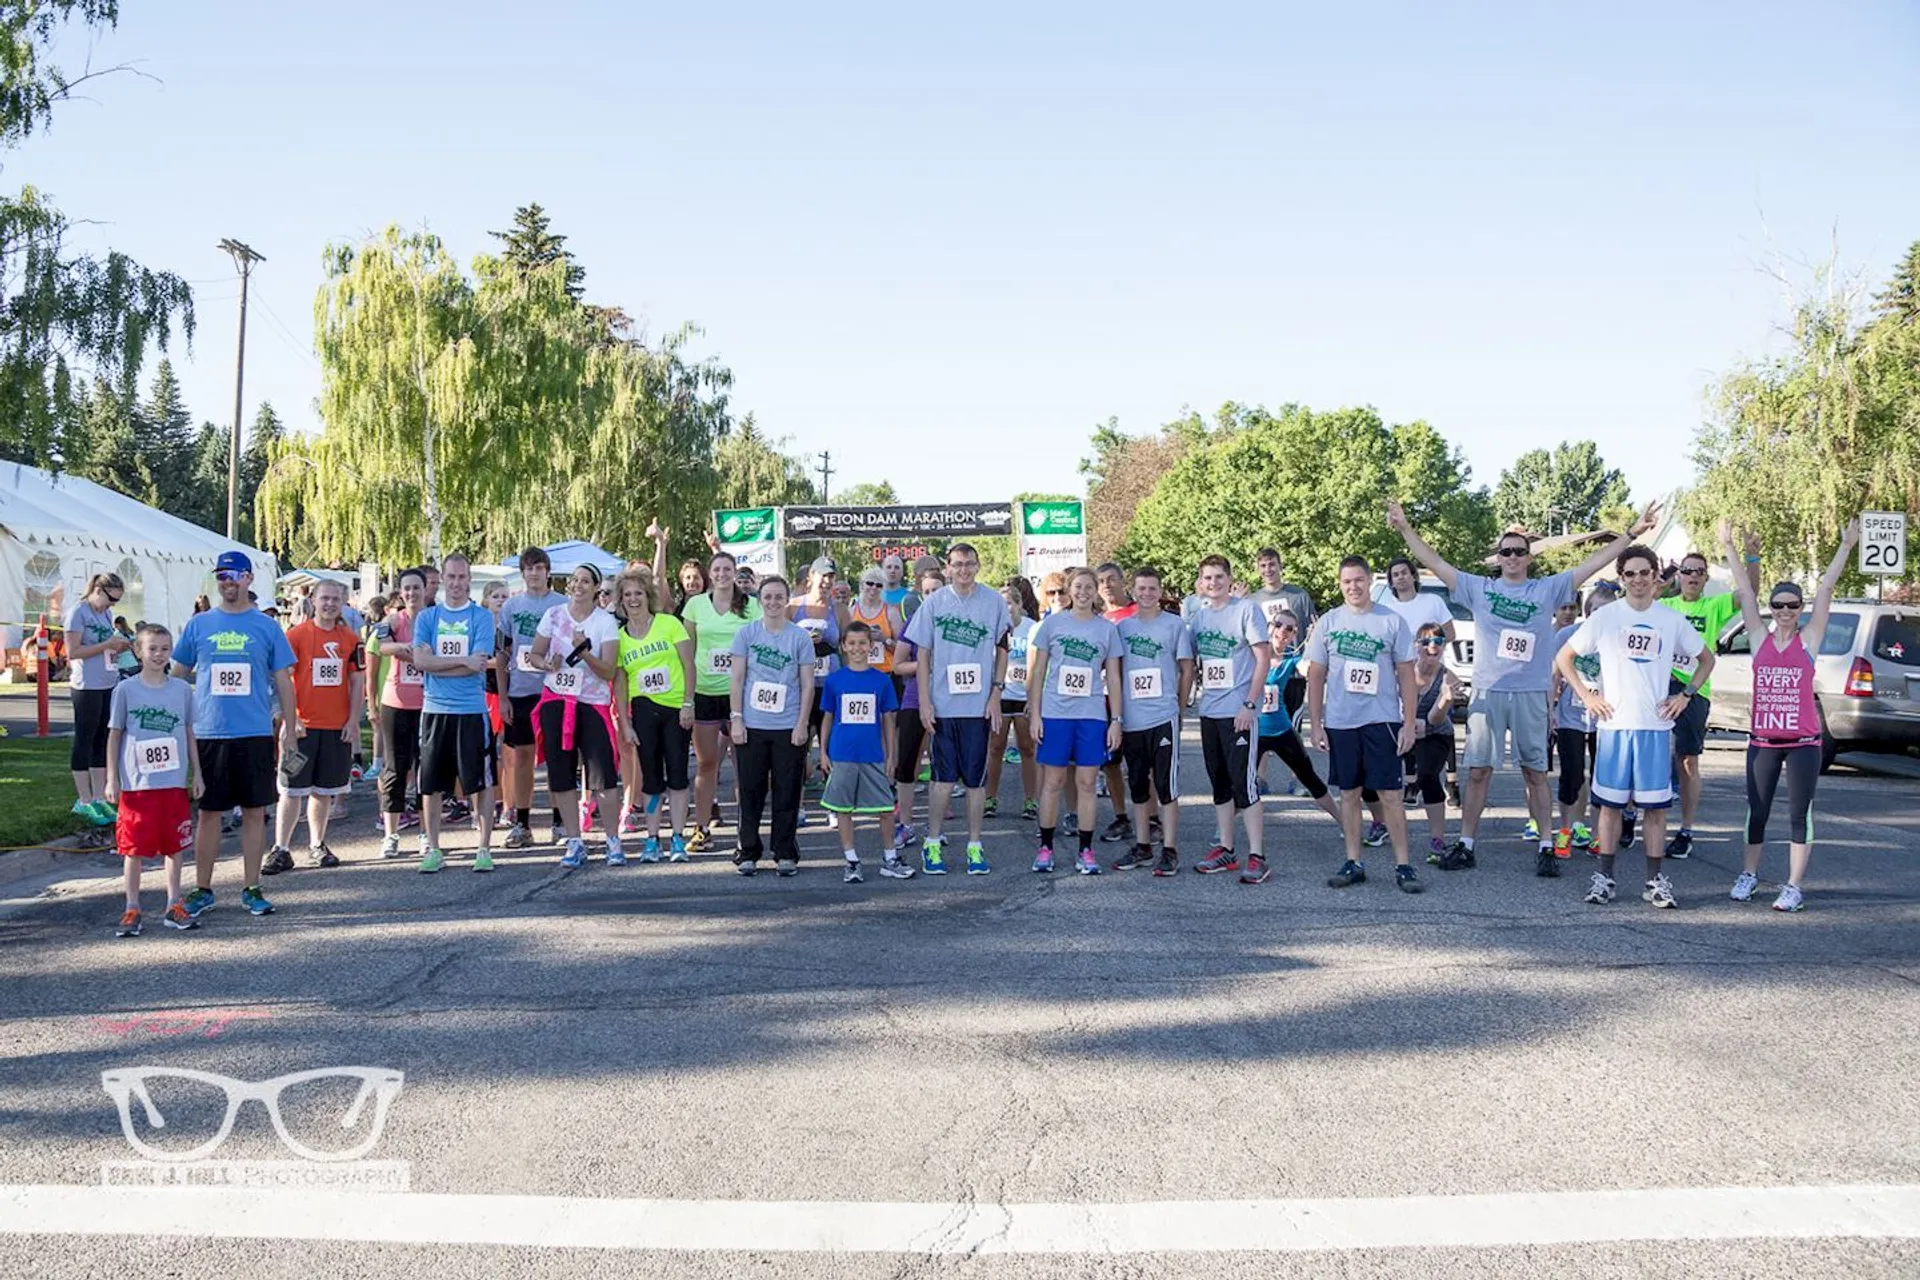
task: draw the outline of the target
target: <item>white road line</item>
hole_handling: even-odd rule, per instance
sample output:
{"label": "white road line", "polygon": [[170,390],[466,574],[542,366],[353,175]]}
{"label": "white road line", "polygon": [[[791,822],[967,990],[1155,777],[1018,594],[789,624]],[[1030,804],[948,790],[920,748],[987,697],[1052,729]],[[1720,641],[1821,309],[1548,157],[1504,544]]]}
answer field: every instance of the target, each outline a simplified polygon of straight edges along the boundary
{"label": "white road line", "polygon": [[654,1200],[575,1197],[44,1185],[0,1187],[0,1234],[173,1236],[650,1250],[952,1254],[1072,1254],[1247,1251],[1264,1252],[1571,1244],[1608,1241],[1794,1238],[1920,1239],[1920,1186],[1721,1187],[1380,1198],[1134,1203],[963,1205],[931,1203]]}

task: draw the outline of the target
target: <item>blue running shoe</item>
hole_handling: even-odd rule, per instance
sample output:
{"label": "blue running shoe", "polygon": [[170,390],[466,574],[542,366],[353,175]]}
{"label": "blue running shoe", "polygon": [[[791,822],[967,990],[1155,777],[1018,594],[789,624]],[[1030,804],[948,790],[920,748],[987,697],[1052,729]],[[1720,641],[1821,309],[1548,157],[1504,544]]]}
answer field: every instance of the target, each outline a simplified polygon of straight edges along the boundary
{"label": "blue running shoe", "polygon": [[273,913],[274,907],[257,885],[244,888],[241,895],[241,904],[254,916],[262,916]]}
{"label": "blue running shoe", "polygon": [[966,864],[966,873],[971,876],[986,875],[990,873],[991,868],[987,860],[982,846],[976,842],[970,842],[965,851]]}
{"label": "blue running shoe", "polygon": [[570,869],[576,869],[584,866],[587,858],[586,847],[583,840],[578,837],[568,840],[566,849],[560,860],[560,865]]}
{"label": "blue running shoe", "polygon": [[195,887],[181,902],[188,914],[196,918],[215,903],[216,899],[214,892],[209,889]]}
{"label": "blue running shoe", "polygon": [[667,860],[671,863],[685,863],[690,860],[686,842],[683,836],[677,834],[672,837]]}
{"label": "blue running shoe", "polygon": [[661,855],[661,844],[658,836],[648,836],[643,843],[640,855],[641,863],[656,863],[660,861]]}
{"label": "blue running shoe", "polygon": [[922,871],[928,875],[945,875],[947,871],[944,860],[943,851],[944,840],[935,838],[929,838],[923,842],[922,855]]}
{"label": "blue running shoe", "polygon": [[1053,853],[1050,847],[1042,846],[1037,850],[1032,863],[1031,872],[1038,874],[1050,874],[1054,870],[1053,859]]}

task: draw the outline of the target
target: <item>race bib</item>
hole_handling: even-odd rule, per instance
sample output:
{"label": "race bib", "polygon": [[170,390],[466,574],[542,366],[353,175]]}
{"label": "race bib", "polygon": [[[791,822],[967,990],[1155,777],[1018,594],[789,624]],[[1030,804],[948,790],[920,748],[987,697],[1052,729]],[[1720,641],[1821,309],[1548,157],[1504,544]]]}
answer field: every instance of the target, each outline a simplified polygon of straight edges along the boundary
{"label": "race bib", "polygon": [[982,667],[977,663],[953,664],[947,668],[947,689],[949,693],[957,695],[969,695],[983,692]]}
{"label": "race bib", "polygon": [[1158,667],[1137,669],[1130,672],[1128,678],[1128,694],[1133,698],[1145,701],[1159,700],[1162,695],[1161,671]]}
{"label": "race bib", "polygon": [[424,681],[424,673],[410,663],[402,663],[399,669],[398,680],[400,684],[415,685],[422,685]]}
{"label": "race bib", "polygon": [[824,680],[831,672],[831,659],[823,656],[815,659],[813,669],[817,680]]}
{"label": "race bib", "polygon": [[1092,685],[1092,670],[1087,668],[1063,665],[1058,668],[1058,677],[1056,683],[1056,691],[1061,697],[1076,698],[1084,698],[1090,694]]}
{"label": "race bib", "polygon": [[1697,659],[1693,656],[1682,652],[1675,655],[1672,664],[1674,668],[1680,671],[1691,673],[1697,665]]}
{"label": "race bib", "polygon": [[463,658],[468,656],[469,651],[467,634],[462,632],[437,635],[434,652],[437,656],[445,658]]}
{"label": "race bib", "polygon": [[1532,632],[1513,629],[1507,629],[1500,632],[1498,638],[1498,656],[1504,660],[1519,663],[1529,663],[1533,656],[1535,638]]}
{"label": "race bib", "polygon": [[1007,680],[1009,684],[1024,686],[1028,676],[1028,667],[1024,659],[1010,662],[1007,671]]}
{"label": "race bib", "polygon": [[532,674],[546,674],[544,670],[536,661],[532,644],[516,649],[515,666],[520,672]]}
{"label": "race bib", "polygon": [[1208,691],[1226,691],[1233,688],[1231,660],[1224,658],[1209,658],[1202,661],[1202,689]]}
{"label": "race bib", "polygon": [[789,686],[767,682],[754,682],[749,692],[750,703],[753,709],[764,714],[778,714],[785,711]]}
{"label": "race bib", "polygon": [[311,684],[315,687],[339,687],[343,682],[343,660],[338,658],[317,658],[312,661],[311,672]]}
{"label": "race bib", "polygon": [[249,697],[252,692],[252,666],[246,663],[214,663],[210,669],[210,693],[216,697]]}
{"label": "race bib", "polygon": [[1657,635],[1650,631],[1635,630],[1627,632],[1624,638],[1624,645],[1629,658],[1650,658],[1658,653]]}
{"label": "race bib", "polygon": [[1280,710],[1281,702],[1281,693],[1279,684],[1266,684],[1263,689],[1261,708],[1262,714],[1274,714]]}
{"label": "race bib", "polygon": [[563,667],[549,674],[548,683],[553,692],[562,696],[577,696],[582,686],[582,673],[578,667]]}
{"label": "race bib", "polygon": [[644,670],[640,673],[639,686],[641,693],[645,695],[654,695],[665,694],[671,689],[672,679],[670,670],[656,667]]}
{"label": "race bib", "polygon": [[1263,603],[1263,613],[1266,621],[1270,627],[1277,617],[1289,609],[1285,600],[1274,600]]}
{"label": "race bib", "polygon": [[1380,689],[1380,673],[1378,662],[1363,662],[1350,660],[1345,663],[1344,688],[1349,695],[1370,696],[1377,694]]}
{"label": "race bib", "polygon": [[854,725],[873,725],[877,723],[877,700],[873,694],[850,694],[842,695],[840,720],[845,724]]}
{"label": "race bib", "polygon": [[706,670],[709,675],[730,676],[733,669],[734,656],[730,650],[722,649],[712,649],[707,652]]}
{"label": "race bib", "polygon": [[180,765],[179,756],[174,738],[169,737],[141,741],[136,744],[136,760],[141,771],[148,774],[157,774],[175,771]]}

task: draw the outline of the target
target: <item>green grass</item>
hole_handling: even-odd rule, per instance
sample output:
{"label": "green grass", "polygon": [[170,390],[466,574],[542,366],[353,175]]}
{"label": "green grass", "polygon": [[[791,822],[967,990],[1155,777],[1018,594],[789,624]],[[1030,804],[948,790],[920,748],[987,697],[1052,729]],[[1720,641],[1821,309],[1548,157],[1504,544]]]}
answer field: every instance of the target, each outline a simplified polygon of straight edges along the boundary
{"label": "green grass", "polygon": [[14,734],[0,739],[0,847],[27,846],[88,829],[88,825],[69,812],[74,798],[69,762],[71,739],[63,737],[42,739]]}

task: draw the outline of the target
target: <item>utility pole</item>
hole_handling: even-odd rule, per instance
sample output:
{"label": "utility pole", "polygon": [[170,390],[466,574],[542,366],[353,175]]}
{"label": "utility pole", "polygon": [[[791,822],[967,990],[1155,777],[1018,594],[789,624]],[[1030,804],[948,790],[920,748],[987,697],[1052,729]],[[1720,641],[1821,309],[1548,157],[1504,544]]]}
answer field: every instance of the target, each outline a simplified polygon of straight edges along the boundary
{"label": "utility pole", "polygon": [[227,238],[219,242],[219,247],[231,255],[240,274],[241,283],[233,422],[230,439],[226,536],[237,541],[238,521],[238,472],[241,449],[245,344],[249,278],[252,264],[266,259],[243,243]]}
{"label": "utility pole", "polygon": [[833,472],[830,450],[822,453],[820,463],[817,469],[821,476],[821,500],[823,504],[829,500],[829,479]]}

